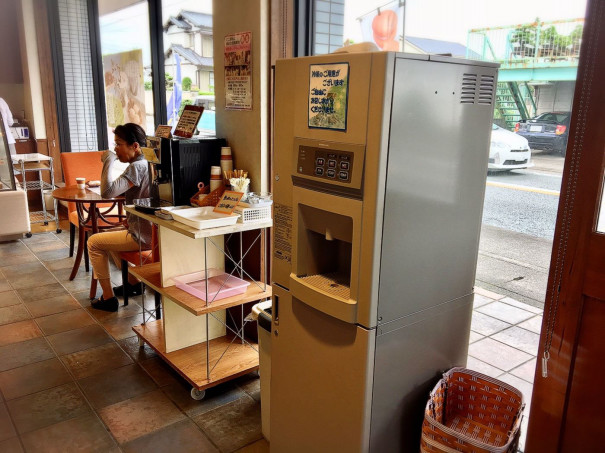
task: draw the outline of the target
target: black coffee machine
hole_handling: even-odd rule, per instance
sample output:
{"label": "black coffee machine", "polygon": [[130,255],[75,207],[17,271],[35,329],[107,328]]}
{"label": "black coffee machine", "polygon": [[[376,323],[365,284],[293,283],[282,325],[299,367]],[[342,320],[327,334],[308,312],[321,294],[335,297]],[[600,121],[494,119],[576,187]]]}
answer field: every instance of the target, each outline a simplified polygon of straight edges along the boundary
{"label": "black coffee machine", "polygon": [[154,149],[155,157],[148,158],[150,165],[150,176],[152,204],[171,205],[175,206],[184,205],[190,205],[190,199],[198,190],[199,181],[209,186],[211,166],[220,166],[221,147],[226,146],[226,140],[214,137],[208,137],[187,139],[175,138],[162,138],[148,137],[148,147]]}

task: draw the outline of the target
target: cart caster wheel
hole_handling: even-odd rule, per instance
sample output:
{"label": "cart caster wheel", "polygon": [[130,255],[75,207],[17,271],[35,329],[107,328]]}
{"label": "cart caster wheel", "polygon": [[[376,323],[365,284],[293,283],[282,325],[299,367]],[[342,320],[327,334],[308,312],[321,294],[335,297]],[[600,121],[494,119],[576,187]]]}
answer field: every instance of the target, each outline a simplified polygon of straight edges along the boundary
{"label": "cart caster wheel", "polygon": [[138,342],[139,348],[143,348],[145,344],[145,342],[142,337],[138,337]]}
{"label": "cart caster wheel", "polygon": [[197,401],[202,400],[205,396],[205,390],[199,390],[195,388],[192,388],[190,393],[192,398]]}
{"label": "cart caster wheel", "polygon": [[62,231],[62,229],[58,228],[56,230],[57,235],[58,233],[59,235]]}
{"label": "cart caster wheel", "polygon": [[29,238],[33,237],[32,236],[32,234],[33,233],[30,232],[26,233],[26,237]]}
{"label": "cart caster wheel", "polygon": [[44,226],[48,226],[48,222],[44,222]]}

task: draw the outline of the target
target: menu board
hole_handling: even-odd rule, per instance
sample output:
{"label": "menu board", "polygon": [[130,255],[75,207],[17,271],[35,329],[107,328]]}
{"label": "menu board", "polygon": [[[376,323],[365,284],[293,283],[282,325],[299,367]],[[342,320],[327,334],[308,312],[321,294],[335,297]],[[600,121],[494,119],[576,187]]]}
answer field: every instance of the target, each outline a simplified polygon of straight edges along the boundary
{"label": "menu board", "polygon": [[241,32],[225,36],[224,49],[225,93],[225,108],[232,110],[252,110],[252,88],[251,51],[252,47],[251,42],[252,32]]}
{"label": "menu board", "polygon": [[191,138],[195,131],[200,119],[204,109],[204,107],[200,106],[186,105],[180,117],[175,130],[173,134],[175,136],[186,138]]}
{"label": "menu board", "polygon": [[171,136],[171,131],[172,127],[169,125],[159,125],[156,130],[155,133],[155,137],[166,138],[170,138]]}
{"label": "menu board", "polygon": [[330,129],[346,131],[347,125],[348,81],[349,63],[336,63],[334,64],[310,65],[310,78],[308,98],[308,127],[313,128]]}
{"label": "menu board", "polygon": [[152,163],[161,163],[160,158],[161,139],[158,137],[154,137],[146,136],[146,147],[142,147],[141,149],[146,160]]}

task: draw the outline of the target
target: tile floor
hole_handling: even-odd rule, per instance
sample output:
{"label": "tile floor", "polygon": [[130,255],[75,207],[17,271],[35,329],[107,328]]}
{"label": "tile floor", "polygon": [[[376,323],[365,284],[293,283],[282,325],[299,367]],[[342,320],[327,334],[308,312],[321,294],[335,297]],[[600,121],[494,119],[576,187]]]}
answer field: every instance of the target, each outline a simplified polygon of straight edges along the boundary
{"label": "tile floor", "polygon": [[[117,451],[240,452],[255,453],[268,452],[268,443],[262,438],[260,422],[260,383],[256,375],[249,375],[208,390],[204,401],[193,401],[189,395],[189,386],[146,346],[141,350],[131,327],[141,322],[140,308],[133,303],[114,314],[92,310],[88,297],[90,277],[82,268],[75,280],[69,282],[68,277],[73,261],[68,256],[68,235],[66,227],[64,234],[36,234],[31,238],[0,244],[0,452],[36,451]],[[477,288],[469,350],[468,367],[509,383],[523,392],[527,403],[522,439],[524,443],[541,322],[542,311],[504,296]],[[122,282],[119,273],[115,270],[111,277],[115,284]]]}
{"label": "tile floor", "polygon": [[[0,243],[0,451],[4,453],[66,451],[107,452],[169,451],[188,452],[268,452],[268,443],[262,438],[260,416],[260,382],[256,375],[248,375],[207,391],[205,400],[195,402],[189,395],[190,387],[147,346],[140,349],[131,327],[141,323],[140,307],[132,303],[115,314],[92,310],[88,297],[90,278],[83,265],[75,279],[69,283],[68,277],[73,261],[68,256],[68,226],[63,234],[43,233],[18,241]],[[121,283],[119,272],[113,271],[112,280],[116,285]],[[154,299],[149,296],[149,307]]]}
{"label": "tile floor", "polygon": [[475,298],[471,330],[467,367],[506,382],[522,392],[526,405],[521,430],[520,451],[523,451],[526,435],[536,364],[543,310],[480,288],[475,288]]}

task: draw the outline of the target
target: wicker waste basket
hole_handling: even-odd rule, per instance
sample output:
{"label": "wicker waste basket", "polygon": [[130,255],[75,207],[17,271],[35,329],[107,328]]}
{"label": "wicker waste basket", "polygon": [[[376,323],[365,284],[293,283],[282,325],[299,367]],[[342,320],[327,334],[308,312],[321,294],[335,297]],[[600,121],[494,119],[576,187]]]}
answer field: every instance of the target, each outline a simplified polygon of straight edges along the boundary
{"label": "wicker waste basket", "polygon": [[471,453],[492,453],[517,452],[522,416],[524,405],[522,393],[510,385],[495,379],[467,369],[458,367],[447,371],[432,391],[425,410],[425,416],[422,428],[421,453],[454,453],[458,452]]}

